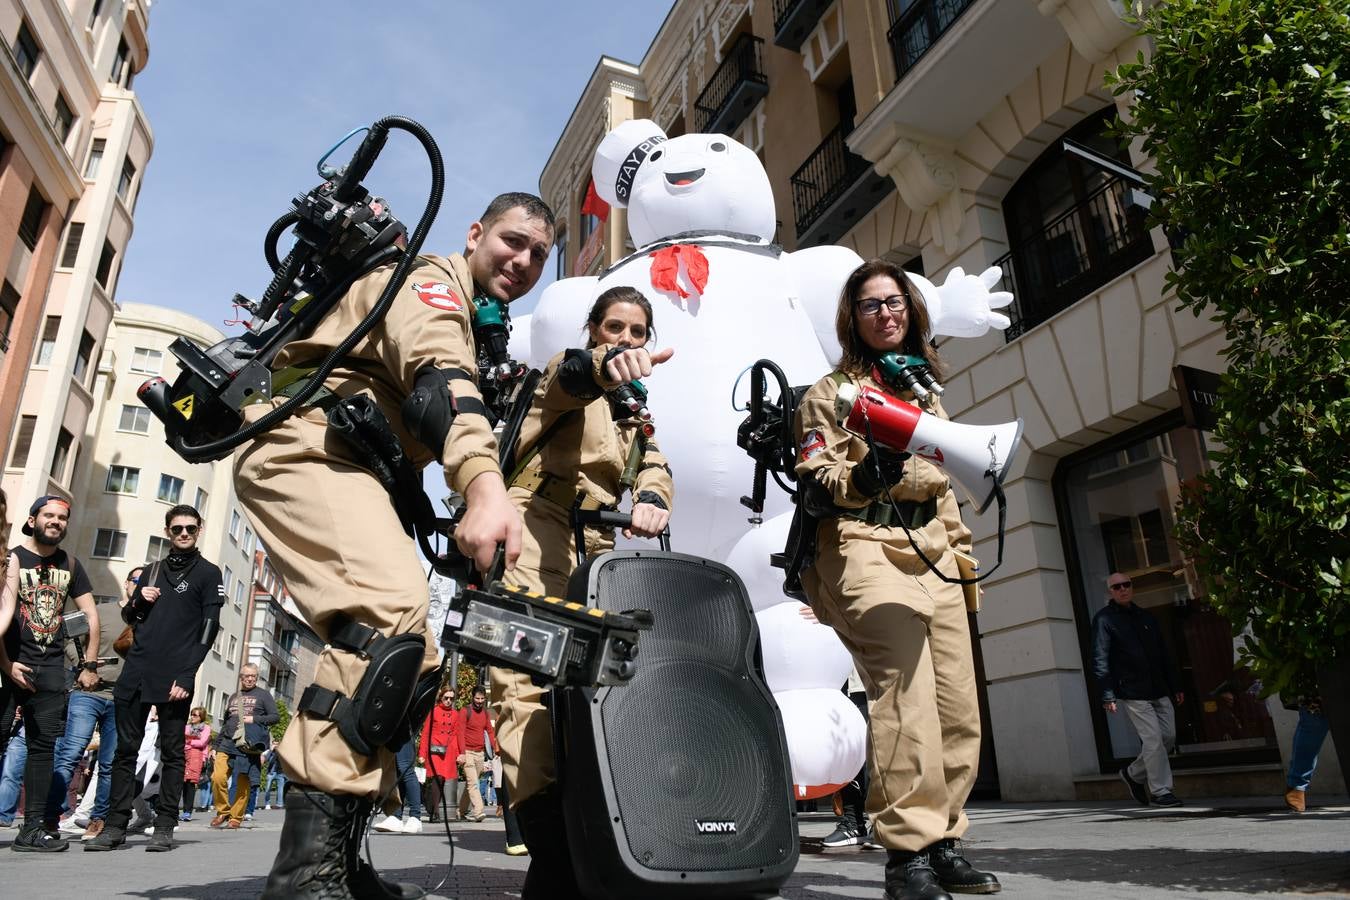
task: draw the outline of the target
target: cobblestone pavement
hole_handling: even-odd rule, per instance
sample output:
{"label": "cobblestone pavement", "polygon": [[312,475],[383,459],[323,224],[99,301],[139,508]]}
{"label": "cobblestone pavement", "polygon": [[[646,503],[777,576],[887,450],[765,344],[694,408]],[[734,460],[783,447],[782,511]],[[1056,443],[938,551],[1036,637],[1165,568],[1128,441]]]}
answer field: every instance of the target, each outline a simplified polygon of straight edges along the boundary
{"label": "cobblestone pavement", "polygon": [[[1350,897],[1350,804],[1317,807],[1301,816],[1285,813],[1277,801],[1230,800],[1168,810],[1140,809],[1118,804],[982,804],[971,807],[967,854],[976,865],[998,873],[1009,898],[1123,898],[1138,900],[1187,894],[1209,898],[1249,898],[1287,896]],[[15,829],[0,829],[1,897],[31,900],[46,898],[257,898],[276,848],[282,813],[264,810],[237,832],[211,832],[202,816],[178,829],[178,847],[170,854],[146,855],[142,837],[115,853],[85,854],[78,848],[56,855],[10,853]],[[454,866],[448,869],[450,849],[442,830],[415,836],[372,835],[371,856],[386,876],[433,888],[433,897],[496,900],[517,897],[528,859],[505,856],[500,820],[490,819],[480,824],[455,824]],[[818,842],[834,824],[826,818],[808,817],[801,824],[803,851],[798,867],[782,890],[782,900],[880,899],[885,853],[859,850],[820,852]]]}

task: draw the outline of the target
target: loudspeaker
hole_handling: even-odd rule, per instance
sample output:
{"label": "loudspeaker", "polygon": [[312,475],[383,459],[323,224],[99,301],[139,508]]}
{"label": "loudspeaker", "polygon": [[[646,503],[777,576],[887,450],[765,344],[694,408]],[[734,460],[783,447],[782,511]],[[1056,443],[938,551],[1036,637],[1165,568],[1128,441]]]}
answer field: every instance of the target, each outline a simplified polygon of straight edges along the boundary
{"label": "loudspeaker", "polygon": [[1023,430],[1022,420],[989,426],[958,424],[924,412],[912,404],[875,389],[846,383],[840,386],[836,399],[835,415],[840,426],[859,436],[865,436],[869,428],[876,442],[894,450],[906,451],[944,468],[973,496],[977,513],[983,513],[995,495],[994,487],[1002,483],[1020,443]]}
{"label": "loudspeaker", "polygon": [[553,691],[555,749],[574,869],[587,898],[718,898],[769,895],[790,876],[798,859],[798,831],[786,739],[776,704],[763,679],[758,632],[746,589],[732,569],[713,561],[671,552],[615,551],[589,560],[571,576],[568,599],[609,610],[648,608],[655,616],[654,628],[641,634],[635,677],[626,685]]}

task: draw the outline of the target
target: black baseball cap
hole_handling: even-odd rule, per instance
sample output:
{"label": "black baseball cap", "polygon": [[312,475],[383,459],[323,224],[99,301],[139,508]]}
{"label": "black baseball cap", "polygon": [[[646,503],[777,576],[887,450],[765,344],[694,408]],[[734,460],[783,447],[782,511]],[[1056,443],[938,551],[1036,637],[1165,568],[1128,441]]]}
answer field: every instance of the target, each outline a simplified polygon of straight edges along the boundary
{"label": "black baseball cap", "polygon": [[[66,505],[68,512],[72,503],[66,498],[59,495],[44,495],[36,500],[30,507],[28,517],[31,518],[37,515],[44,506],[51,502],[57,502]],[[32,536],[33,532],[32,528],[26,521],[22,527],[22,533],[28,536]]]}

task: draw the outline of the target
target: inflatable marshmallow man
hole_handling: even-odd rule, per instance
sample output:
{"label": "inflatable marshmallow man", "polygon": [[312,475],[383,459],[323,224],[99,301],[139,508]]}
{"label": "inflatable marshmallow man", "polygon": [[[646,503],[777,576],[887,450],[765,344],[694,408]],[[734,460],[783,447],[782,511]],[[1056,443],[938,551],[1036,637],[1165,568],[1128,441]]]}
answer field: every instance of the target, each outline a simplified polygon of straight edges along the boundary
{"label": "inflatable marshmallow man", "polygon": [[[635,286],[654,307],[654,345],[674,347],[676,355],[646,379],[659,440],[675,474],[676,494],[671,530],[675,550],[725,562],[741,576],[751,597],[761,635],[765,674],[784,721],[798,795],[804,797],[827,794],[853,778],[865,759],[866,725],[840,688],[849,674],[851,659],[831,629],[802,617],[804,606],[782,594],[782,572],[769,566],[769,555],[784,549],[792,504],[783,492],[770,490],[761,527],[752,527],[739,498],[750,491],[754,463],[735,443],[748,391],[748,378],[733,403],[733,390],[743,372],[760,357],[775,360],[793,385],[811,384],[830,371],[840,352],[833,328],[836,307],[845,279],[863,260],[847,247],[817,247],[786,254],[772,243],[776,218],[771,188],[762,164],[752,150],[721,134],[694,134],[668,139],[653,121],[625,121],[601,141],[592,166],[597,193],[613,206],[627,206],[630,235],[638,250],[597,277],[569,277],[548,287],[528,323],[518,318],[512,353],[541,369],[557,351],[583,344],[583,323],[596,296],[613,286]],[[1012,295],[988,291],[1000,275],[996,267],[975,278],[955,269],[942,288],[911,274],[928,305],[935,335],[976,336],[1010,321],[992,308],[1008,304]]]}

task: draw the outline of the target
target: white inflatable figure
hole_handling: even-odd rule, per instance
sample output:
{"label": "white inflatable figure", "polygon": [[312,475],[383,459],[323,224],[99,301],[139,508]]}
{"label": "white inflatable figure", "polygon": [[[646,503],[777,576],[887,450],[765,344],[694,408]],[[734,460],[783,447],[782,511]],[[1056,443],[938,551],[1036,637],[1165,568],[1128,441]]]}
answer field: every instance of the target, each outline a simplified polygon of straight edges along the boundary
{"label": "white inflatable figure", "polygon": [[[613,206],[627,206],[630,235],[638,250],[597,277],[570,277],[548,286],[529,321],[529,361],[538,369],[562,349],[581,345],[585,318],[596,296],[613,286],[633,286],[650,299],[654,309],[654,345],[674,347],[676,354],[647,380],[658,438],[675,474],[676,496],[671,526],[675,550],[725,562],[742,577],[753,603],[761,636],[766,678],[781,711],[799,797],[824,795],[853,778],[865,759],[866,724],[841,689],[852,661],[832,630],[802,616],[804,606],[782,594],[783,572],[769,566],[769,554],[782,551],[792,513],[789,498],[775,487],[768,491],[762,525],[754,528],[739,498],[751,491],[753,462],[736,444],[737,427],[744,418],[749,379],[731,396],[740,376],[758,358],[774,359],[793,385],[810,385],[830,370],[840,351],[834,333],[835,308],[845,279],[863,260],[847,247],[818,247],[785,254],[772,242],[776,217],[770,183],[754,152],[722,134],[691,134],[670,139],[649,119],[622,123],[601,141],[592,167],[597,193]],[[995,267],[977,278],[955,270],[941,288],[913,275],[930,311],[935,335],[974,336],[1009,324],[994,308],[1010,303],[1011,295],[989,292],[1000,274]],[[517,320],[513,349],[523,349],[523,319]]]}

